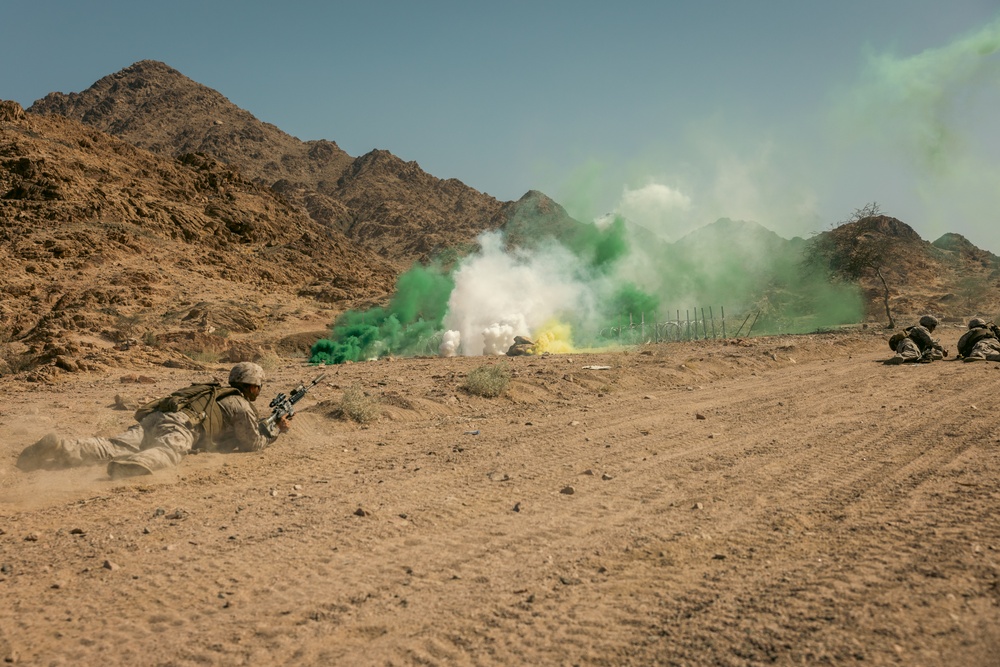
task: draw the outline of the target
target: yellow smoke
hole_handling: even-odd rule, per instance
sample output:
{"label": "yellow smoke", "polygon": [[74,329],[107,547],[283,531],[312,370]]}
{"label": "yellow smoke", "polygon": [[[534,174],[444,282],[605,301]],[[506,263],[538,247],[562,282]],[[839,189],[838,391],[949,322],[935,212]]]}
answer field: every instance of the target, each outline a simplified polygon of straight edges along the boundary
{"label": "yellow smoke", "polygon": [[553,354],[563,354],[575,352],[572,342],[572,331],[570,325],[556,321],[551,321],[543,327],[541,331],[537,334],[535,339],[534,354],[548,353]]}

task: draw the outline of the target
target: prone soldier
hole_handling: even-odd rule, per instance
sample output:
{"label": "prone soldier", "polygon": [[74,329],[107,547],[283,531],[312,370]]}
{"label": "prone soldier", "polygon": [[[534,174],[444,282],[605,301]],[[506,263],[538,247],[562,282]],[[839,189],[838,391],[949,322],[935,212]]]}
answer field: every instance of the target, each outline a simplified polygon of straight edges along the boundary
{"label": "prone soldier", "polygon": [[137,424],[115,437],[63,438],[52,432],[25,449],[18,458],[17,466],[23,470],[62,468],[107,463],[109,476],[114,479],[148,474],[177,465],[184,455],[196,447],[218,451],[260,451],[274,442],[278,434],[288,431],[291,414],[286,413],[271,421],[261,419],[252,403],[257,399],[265,380],[264,371],[258,364],[243,361],[231,369],[228,389],[216,384],[196,384],[143,406],[136,413]]}
{"label": "prone soldier", "polygon": [[890,348],[895,352],[894,356],[884,363],[892,365],[907,363],[928,363],[935,360],[940,360],[948,355],[948,350],[942,347],[939,341],[931,336],[938,324],[938,319],[930,315],[920,317],[918,324],[895,334],[889,340]]}
{"label": "prone soldier", "polygon": [[977,317],[971,319],[968,324],[968,330],[960,338],[957,344],[958,354],[964,361],[969,362],[986,360],[993,361],[1000,361],[1000,327],[981,318]]}

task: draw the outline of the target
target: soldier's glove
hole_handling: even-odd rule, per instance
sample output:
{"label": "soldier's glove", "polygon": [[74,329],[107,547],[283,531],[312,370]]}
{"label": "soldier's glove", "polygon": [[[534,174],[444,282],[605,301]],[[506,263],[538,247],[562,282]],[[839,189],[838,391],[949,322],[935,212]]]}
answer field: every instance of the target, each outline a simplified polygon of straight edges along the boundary
{"label": "soldier's glove", "polygon": [[286,433],[290,430],[290,426],[289,421],[294,415],[285,415],[280,418],[276,424],[277,428],[280,433]]}

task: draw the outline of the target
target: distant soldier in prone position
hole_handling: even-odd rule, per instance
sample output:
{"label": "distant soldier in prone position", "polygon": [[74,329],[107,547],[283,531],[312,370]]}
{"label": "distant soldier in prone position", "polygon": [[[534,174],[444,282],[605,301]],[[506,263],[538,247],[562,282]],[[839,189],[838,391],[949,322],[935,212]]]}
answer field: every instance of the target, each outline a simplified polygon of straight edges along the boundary
{"label": "distant soldier in prone position", "polygon": [[[263,370],[258,364],[243,362],[233,367],[229,375],[229,388],[217,384],[196,384],[141,407],[136,414],[138,423],[119,435],[109,438],[98,437],[63,439],[52,433],[23,450],[16,465],[23,470],[50,469],[108,463],[108,474],[113,479],[150,474],[154,471],[176,466],[184,455],[196,447],[216,451],[259,451],[273,443],[277,436],[266,428],[252,404],[257,398],[265,379]],[[289,429],[287,418],[283,417],[275,424],[277,432],[284,433]]]}
{"label": "distant soldier in prone position", "polygon": [[966,362],[987,360],[992,361],[1000,361],[1000,327],[981,318],[975,317],[968,322],[968,331],[962,335],[957,344],[958,354]]}
{"label": "distant soldier in prone position", "polygon": [[895,355],[885,362],[892,365],[906,363],[928,363],[935,360],[940,360],[948,355],[948,351],[942,347],[938,339],[934,339],[931,335],[938,325],[938,320],[929,314],[921,317],[918,324],[893,335],[889,340],[890,348],[894,350]]}

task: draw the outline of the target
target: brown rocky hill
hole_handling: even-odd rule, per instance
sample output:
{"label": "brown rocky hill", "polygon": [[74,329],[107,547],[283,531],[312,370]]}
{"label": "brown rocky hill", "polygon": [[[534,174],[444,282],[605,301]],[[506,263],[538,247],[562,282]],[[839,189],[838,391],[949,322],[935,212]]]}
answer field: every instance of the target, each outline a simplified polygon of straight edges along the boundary
{"label": "brown rocky hill", "polygon": [[[343,310],[387,303],[396,277],[413,261],[468,250],[483,230],[504,229],[511,245],[526,245],[542,234],[571,240],[583,227],[546,195],[533,190],[516,202],[500,202],[457,181],[438,179],[380,149],[354,159],[330,141],[301,142],[161,63],[146,60],[100,80],[84,93],[54,93],[35,103],[28,114],[14,102],[0,102],[0,260],[5,264],[0,305],[0,373],[41,365],[44,369],[133,364],[139,347],[142,359],[176,363],[191,362],[179,352],[212,351],[226,358],[259,356],[282,347],[303,352]],[[893,308],[901,318],[929,311],[952,317],[1000,312],[998,259],[957,235],[946,235],[931,245],[901,221],[884,216],[838,227],[832,234],[889,238],[895,250],[886,268]],[[861,281],[868,293],[870,321],[880,321],[879,286],[870,275]]]}
{"label": "brown rocky hill", "polygon": [[504,224],[503,203],[454,179],[442,180],[425,173],[416,162],[405,162],[385,150],[376,150],[354,159],[333,142],[324,140],[304,142],[238,108],[218,92],[196,82],[161,62],[146,60],[101,79],[81,93],[51,93],[28,108],[29,113],[69,117],[155,153],[172,157],[196,152],[209,154],[240,172],[247,179],[273,189],[294,205],[304,208],[314,220],[334,228],[403,269],[442,250],[470,243],[481,232]]}
{"label": "brown rocky hill", "polygon": [[5,268],[0,276],[0,335],[5,343],[0,373],[52,361],[67,369],[117,363],[116,356],[145,336],[161,356],[171,357],[169,342],[234,354],[260,355],[259,349],[234,353],[237,334],[281,333],[283,321],[293,328],[325,328],[335,311],[381,302],[392,292],[396,269],[349,239],[338,229],[318,223],[267,188],[244,180],[238,171],[205,154],[186,154],[176,158],[154,154],[96,129],[57,115],[26,114],[14,101],[0,105],[0,260]]}
{"label": "brown rocky hill", "polygon": [[932,243],[934,247],[947,251],[972,265],[979,265],[989,271],[995,272],[1000,270],[1000,257],[991,252],[979,248],[973,244],[960,234],[954,233],[946,233]]}
{"label": "brown rocky hill", "polygon": [[[961,319],[976,314],[994,317],[1000,312],[1000,258],[975,246],[958,234],[946,234],[933,243],[925,240],[906,223],[887,215],[871,215],[836,227],[810,241],[822,241],[825,236],[844,246],[867,242],[882,246],[884,250],[879,263],[889,289],[890,308],[896,316],[902,318],[901,324],[924,313],[931,313],[951,319]],[[866,271],[860,282],[865,291],[867,311],[876,320],[885,322],[883,300],[884,288],[874,272]]]}

